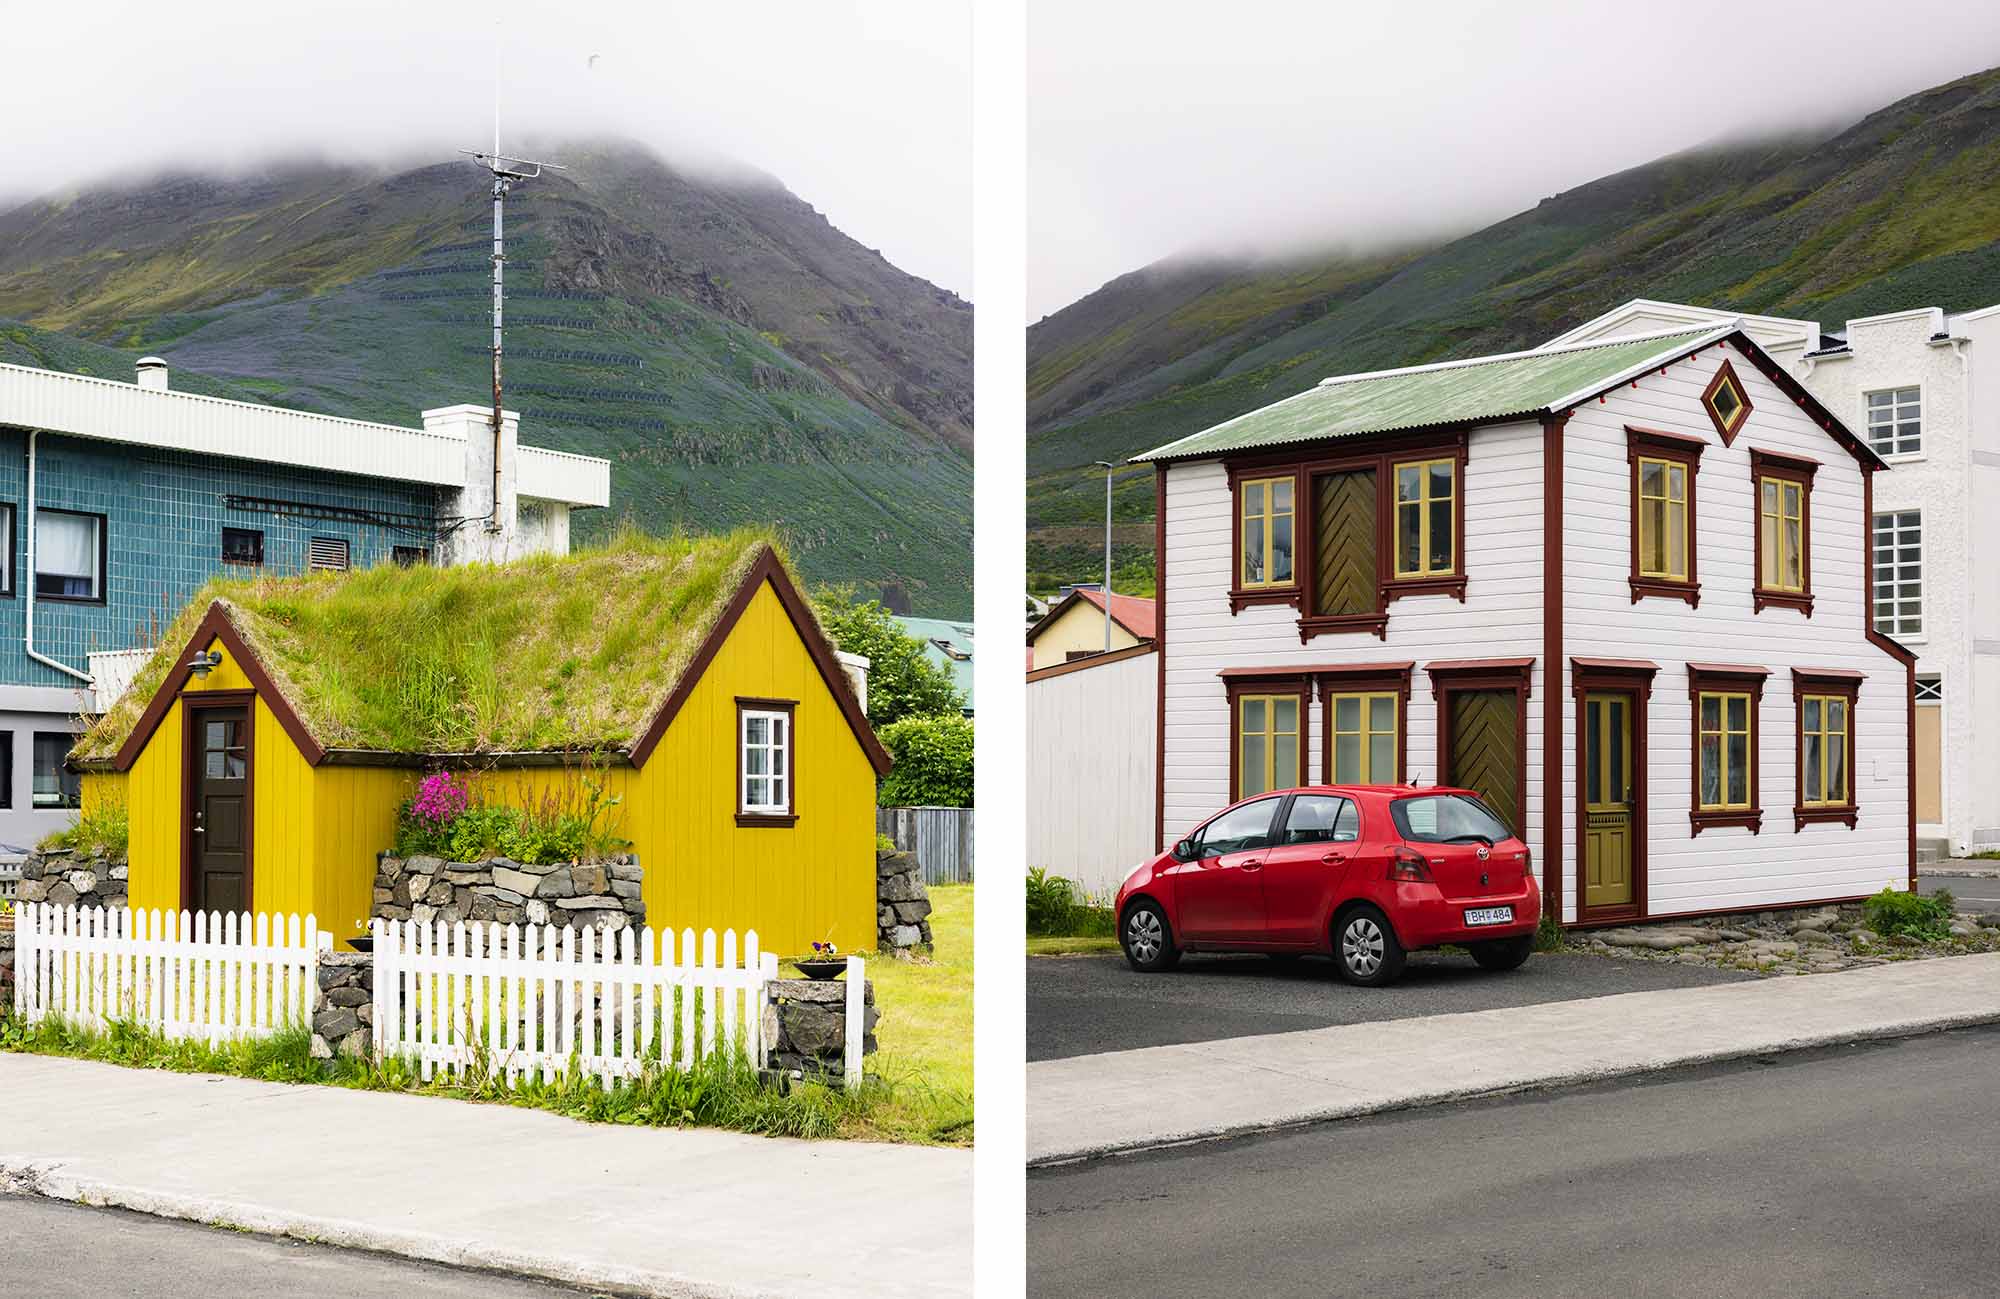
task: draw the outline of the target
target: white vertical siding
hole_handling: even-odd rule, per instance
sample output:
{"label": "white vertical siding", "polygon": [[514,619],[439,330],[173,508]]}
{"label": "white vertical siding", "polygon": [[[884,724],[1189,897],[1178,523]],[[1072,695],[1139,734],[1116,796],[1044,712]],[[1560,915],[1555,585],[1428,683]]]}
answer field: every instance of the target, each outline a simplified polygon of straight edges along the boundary
{"label": "white vertical siding", "polygon": [[1089,895],[1110,898],[1131,868],[1154,853],[1158,696],[1156,654],[1143,653],[1027,682],[1027,864],[1073,880]]}
{"label": "white vertical siding", "polygon": [[[1541,661],[1542,430],[1537,423],[1476,429],[1469,438],[1463,548],[1468,583],[1465,603],[1443,594],[1403,598],[1391,603],[1386,641],[1365,633],[1327,634],[1301,644],[1295,608],[1257,605],[1230,614],[1231,504],[1226,471],[1217,460],[1172,465],[1166,483],[1165,613],[1166,669],[1164,823],[1169,842],[1227,803],[1230,783],[1228,706],[1220,671],[1226,668],[1285,668],[1414,659],[1405,748],[1406,771],[1428,783],[1437,780],[1437,712],[1424,665],[1441,660],[1537,656],[1527,713],[1527,766],[1523,778],[1528,842],[1541,845],[1541,722],[1544,682]],[[1321,717],[1310,707],[1304,774],[1321,780]]]}
{"label": "white vertical siding", "polygon": [[[1653,915],[1862,895],[1906,883],[1908,868],[1907,674],[1904,665],[1867,640],[1862,473],[1856,461],[1735,350],[1716,347],[1578,409],[1565,430],[1564,655],[1647,659],[1659,664],[1648,717],[1647,910]],[[1762,698],[1758,751],[1763,830],[1726,828],[1690,833],[1691,724],[1685,663],[1689,661],[1759,665],[1771,670]],[[1632,602],[1628,584],[1631,517],[1626,424],[1706,440],[1697,478],[1699,608],[1659,597]],[[1858,825],[1815,824],[1794,830],[1796,715],[1791,674],[1794,667],[1865,672],[1854,720]],[[1754,503],[1749,454],[1752,447],[1818,460],[1811,496],[1812,617],[1781,607],[1753,613]],[[1701,393],[1727,355],[1754,408],[1731,447],[1723,447],[1700,404]],[[1574,808],[1564,834],[1564,919],[1576,916]],[[1575,778],[1575,714],[1564,684],[1564,792],[1570,802]]]}

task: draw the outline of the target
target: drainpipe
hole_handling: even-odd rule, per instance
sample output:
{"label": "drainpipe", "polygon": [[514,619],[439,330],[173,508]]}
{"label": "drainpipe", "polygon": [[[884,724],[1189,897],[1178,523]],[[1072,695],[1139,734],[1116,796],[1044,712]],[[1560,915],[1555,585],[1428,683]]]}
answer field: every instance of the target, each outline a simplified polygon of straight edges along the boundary
{"label": "drainpipe", "polygon": [[[34,643],[36,524],[36,445],[39,431],[31,428],[28,433],[26,502],[27,518],[27,572],[24,584],[25,612],[24,642],[27,654],[32,660],[59,671],[94,687],[93,678],[86,672],[79,671],[39,652]],[[16,582],[23,581],[21,574],[16,574]]]}

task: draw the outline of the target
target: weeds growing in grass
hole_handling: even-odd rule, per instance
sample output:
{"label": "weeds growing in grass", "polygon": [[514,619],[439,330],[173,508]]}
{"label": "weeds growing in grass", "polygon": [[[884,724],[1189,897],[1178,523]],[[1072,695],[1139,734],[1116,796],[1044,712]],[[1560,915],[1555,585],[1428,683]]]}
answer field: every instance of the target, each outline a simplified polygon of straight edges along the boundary
{"label": "weeds growing in grass", "polygon": [[1948,890],[1926,895],[1886,888],[1864,902],[1864,912],[1869,928],[1883,935],[1904,935],[1924,941],[1937,941],[1950,937],[1950,928],[1955,912],[1955,900]]}
{"label": "weeds growing in grass", "polygon": [[45,836],[39,846],[43,849],[61,849],[84,853],[100,852],[113,860],[122,860],[127,856],[129,840],[129,818],[127,806],[121,801],[101,800],[81,813],[74,824]]}

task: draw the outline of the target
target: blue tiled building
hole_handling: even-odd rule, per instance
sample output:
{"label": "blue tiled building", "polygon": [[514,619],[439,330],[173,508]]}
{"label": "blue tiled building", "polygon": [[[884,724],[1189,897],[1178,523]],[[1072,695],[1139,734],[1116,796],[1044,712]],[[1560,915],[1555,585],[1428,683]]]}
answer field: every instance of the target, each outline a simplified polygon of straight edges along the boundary
{"label": "blue tiled building", "polygon": [[421,428],[365,423],[173,392],[163,363],[147,359],[134,384],[0,365],[0,859],[11,858],[74,815],[75,780],[62,763],[82,717],[109,706],[163,629],[201,585],[216,574],[359,568],[387,562],[468,562],[567,547],[569,511],[608,503],[608,462],[518,445],[511,412],[496,447],[487,410],[466,405],[425,412]]}

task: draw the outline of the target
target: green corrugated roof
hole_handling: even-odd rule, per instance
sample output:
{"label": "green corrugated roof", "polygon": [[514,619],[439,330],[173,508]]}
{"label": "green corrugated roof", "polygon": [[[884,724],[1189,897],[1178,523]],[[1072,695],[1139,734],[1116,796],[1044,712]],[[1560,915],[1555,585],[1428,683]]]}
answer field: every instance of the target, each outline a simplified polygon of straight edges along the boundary
{"label": "green corrugated roof", "polygon": [[1494,421],[1531,416],[1686,351],[1697,341],[1728,332],[1713,325],[1679,332],[1555,350],[1522,353],[1331,379],[1312,389],[1134,457],[1135,461],[1185,458],[1258,447],[1478,421]]}

